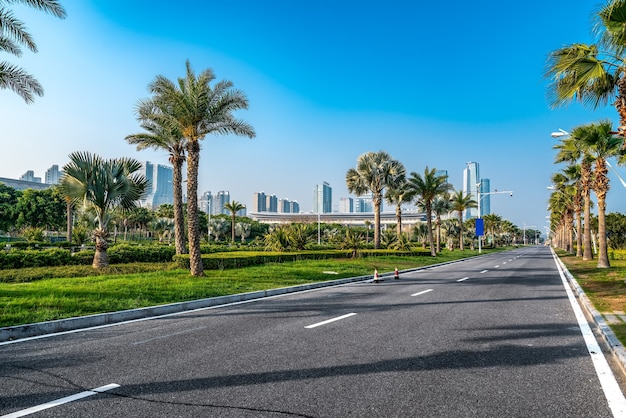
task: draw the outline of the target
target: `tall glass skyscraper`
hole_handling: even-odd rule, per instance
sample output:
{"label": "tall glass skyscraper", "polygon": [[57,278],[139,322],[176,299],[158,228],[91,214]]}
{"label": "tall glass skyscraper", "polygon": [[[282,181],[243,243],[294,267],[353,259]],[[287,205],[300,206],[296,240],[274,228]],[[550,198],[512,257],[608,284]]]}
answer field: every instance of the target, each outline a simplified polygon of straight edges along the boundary
{"label": "tall glass skyscraper", "polygon": [[322,184],[316,185],[314,189],[313,206],[313,213],[332,213],[332,189],[327,181]]}
{"label": "tall glass skyscraper", "polygon": [[[480,177],[479,174],[479,164],[476,162],[467,162],[466,167],[463,172],[463,192],[466,196],[469,193],[473,198],[474,200],[478,200],[477,189]],[[464,216],[466,220],[478,216],[478,208],[467,208]]]}

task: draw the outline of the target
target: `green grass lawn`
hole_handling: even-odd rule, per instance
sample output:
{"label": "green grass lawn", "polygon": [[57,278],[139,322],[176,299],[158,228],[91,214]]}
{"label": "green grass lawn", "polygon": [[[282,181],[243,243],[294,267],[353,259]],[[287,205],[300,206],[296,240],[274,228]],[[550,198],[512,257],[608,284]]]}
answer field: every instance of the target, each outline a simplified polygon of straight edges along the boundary
{"label": "green grass lawn", "polygon": [[[143,267],[144,272],[127,274],[123,270],[136,271],[138,266],[115,266],[115,274],[65,278],[49,278],[23,283],[0,283],[0,327],[10,326],[108,312],[137,308],[254,291],[271,289],[315,282],[373,274],[376,268],[380,274],[396,269],[402,270],[454,260],[477,255],[477,251],[467,250],[463,252],[458,251],[444,251],[436,257],[423,256],[411,257],[386,256],[351,259],[319,260],[307,260],[231,269],[205,271],[205,277],[191,277],[188,270],[171,270],[169,264],[154,264]],[[502,250],[483,249],[484,253]],[[46,268],[53,273],[55,268]]]}

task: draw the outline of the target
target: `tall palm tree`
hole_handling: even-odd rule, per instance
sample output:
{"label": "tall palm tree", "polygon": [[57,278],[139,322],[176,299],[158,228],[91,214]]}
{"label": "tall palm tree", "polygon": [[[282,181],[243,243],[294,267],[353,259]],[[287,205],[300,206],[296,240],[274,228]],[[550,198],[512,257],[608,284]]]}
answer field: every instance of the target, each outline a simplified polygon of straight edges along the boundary
{"label": "tall palm tree", "polygon": [[434,245],[434,241],[432,227],[432,202],[437,196],[450,190],[451,186],[447,181],[447,176],[436,175],[436,168],[430,169],[426,166],[423,176],[415,172],[411,172],[410,176],[408,180],[409,187],[423,204],[426,212],[430,250],[432,256],[436,256],[436,249]]}
{"label": "tall palm tree", "polygon": [[554,190],[549,199],[549,206],[551,210],[557,212],[561,216],[559,224],[562,228],[564,248],[568,253],[573,254],[573,215],[575,211],[575,200],[576,190],[575,185],[571,183],[569,178],[563,173],[559,172],[552,175],[551,179],[554,186]]}
{"label": "tall palm tree", "polygon": [[241,203],[236,201],[232,201],[224,204],[223,208],[227,210],[231,213],[231,240],[234,244],[235,240],[235,225],[236,213],[241,210],[247,207]]}
{"label": "tall palm tree", "polygon": [[176,254],[186,253],[186,249],[184,225],[182,182],[182,168],[185,161],[185,152],[186,142],[177,126],[164,125],[163,113],[168,109],[160,109],[153,100],[144,100],[139,102],[136,109],[137,117],[142,127],[146,132],[128,135],[125,140],[131,144],[137,145],[137,150],[152,149],[168,151],[169,161],[173,167],[173,195],[175,244]]}
{"label": "tall palm tree", "polygon": [[[18,57],[22,55],[22,45],[33,52],[37,52],[37,47],[32,37],[27,31],[25,25],[15,17],[7,5],[19,3],[27,5],[45,12],[62,19],[66,17],[66,11],[57,0],[15,0],[0,2],[0,51],[6,52]],[[23,98],[26,103],[33,103],[34,95],[43,96],[43,88],[34,77],[15,65],[2,61],[0,65],[0,88],[4,89],[9,88]]]}
{"label": "tall palm tree", "polygon": [[569,45],[552,52],[549,56],[549,60],[546,76],[552,78],[552,82],[549,87],[549,93],[553,106],[563,105],[576,100],[595,108],[613,101],[620,118],[618,132],[623,138],[626,132],[626,0],[610,0],[599,8],[596,18],[595,29],[597,40],[596,44],[582,44],[578,43]]}
{"label": "tall palm tree", "polygon": [[435,226],[437,231],[436,238],[436,252],[439,253],[440,252],[441,238],[441,233],[442,215],[446,215],[450,212],[451,208],[451,202],[449,193],[445,192],[435,198],[432,203],[432,210],[435,217]]}
{"label": "tall palm tree", "polygon": [[585,126],[580,126],[573,129],[569,137],[563,138],[560,143],[553,147],[559,151],[555,158],[555,163],[566,163],[571,165],[575,163],[579,162],[579,178],[578,185],[583,202],[583,216],[582,247],[583,251],[582,256],[583,260],[593,260],[590,222],[591,216],[591,191],[593,187],[593,180],[591,170],[592,163],[588,148],[581,139],[587,135],[589,129]]}
{"label": "tall palm tree", "polygon": [[406,173],[404,166],[397,160],[392,159],[388,153],[383,151],[377,152],[367,152],[358,157],[356,168],[350,168],[346,174],[346,183],[349,192],[358,195],[362,195],[371,192],[374,206],[374,244],[375,248],[380,248],[380,216],[381,206],[385,189],[396,187],[404,181]]}
{"label": "tall palm tree", "polygon": [[385,194],[385,198],[388,203],[395,205],[396,223],[396,233],[399,238],[402,234],[402,203],[410,203],[413,199],[412,193],[407,186],[406,181],[401,181],[397,185],[388,188]]}
{"label": "tall palm tree", "polygon": [[186,66],[186,76],[175,83],[160,75],[148,86],[153,96],[152,100],[157,108],[164,110],[160,117],[159,124],[180,132],[186,141],[187,163],[187,214],[190,266],[191,274],[195,276],[203,276],[203,268],[200,250],[200,233],[198,223],[198,172],[201,146],[200,142],[209,134],[233,134],[247,136],[252,139],[255,135],[253,127],[247,123],[234,117],[232,112],[248,108],[248,100],[243,92],[235,89],[232,82],[224,80],[211,85],[215,78],[212,69],[206,69],[196,76],[188,60]]}
{"label": "tall palm tree", "polygon": [[61,180],[62,191],[77,204],[81,204],[87,209],[94,209],[98,225],[94,233],[96,244],[96,250],[92,265],[95,269],[108,266],[107,246],[109,213],[117,207],[127,210],[137,207],[139,201],[145,194],[148,183],[147,179],[140,173],[142,167],[140,162],[130,158],[124,158],[105,160],[99,156],[88,152],[75,152],[69,155],[70,161],[63,169],[64,174]]}
{"label": "tall palm tree", "polygon": [[464,212],[468,209],[477,207],[477,201],[473,198],[471,193],[463,193],[463,190],[453,191],[451,198],[451,209],[457,213],[459,223],[460,233],[460,250],[463,251],[464,249],[464,243],[463,216]]}
{"label": "tall palm tree", "polygon": [[580,138],[583,144],[587,146],[594,165],[593,172],[593,189],[597,198],[598,232],[598,268],[607,268],[611,266],[608,257],[605,217],[606,207],[606,196],[610,187],[609,183],[607,161],[608,158],[619,157],[619,163],[624,163],[623,139],[614,135],[612,131],[612,123],[608,120],[586,125],[587,133]]}

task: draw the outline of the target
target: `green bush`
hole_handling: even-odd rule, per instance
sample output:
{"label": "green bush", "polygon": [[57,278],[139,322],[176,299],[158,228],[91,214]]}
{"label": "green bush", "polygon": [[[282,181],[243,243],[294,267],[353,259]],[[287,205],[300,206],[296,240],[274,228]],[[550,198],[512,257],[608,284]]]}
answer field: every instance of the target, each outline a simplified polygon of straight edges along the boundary
{"label": "green bush", "polygon": [[21,250],[13,249],[9,251],[0,251],[0,269],[32,267],[58,266],[63,265],[74,264],[70,252],[67,250],[56,248],[48,248],[40,250]]}

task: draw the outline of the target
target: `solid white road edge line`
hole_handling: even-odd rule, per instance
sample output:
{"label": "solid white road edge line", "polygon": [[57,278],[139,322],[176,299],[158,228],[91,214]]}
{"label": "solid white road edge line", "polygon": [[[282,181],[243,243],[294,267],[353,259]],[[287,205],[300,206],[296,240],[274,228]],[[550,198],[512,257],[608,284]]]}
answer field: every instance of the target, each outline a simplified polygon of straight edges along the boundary
{"label": "solid white road edge line", "polygon": [[116,388],[121,386],[117,384],[111,384],[73,395],[43,404],[20,411],[15,412],[10,414],[1,416],[0,418],[15,418],[25,416],[64,404],[71,402]]}
{"label": "solid white road edge line", "polygon": [[579,305],[559,263],[555,254],[553,254],[554,261],[574,312],[598,377],[607,400],[614,417],[622,417],[626,416],[626,399],[623,394],[593,333]]}
{"label": "solid white road edge line", "polygon": [[417,296],[433,291],[433,289],[429,289],[416,293],[410,295],[412,296]]}
{"label": "solid white road edge line", "polygon": [[465,278],[458,279],[457,282],[461,282],[469,279],[469,277],[463,277]]}
{"label": "solid white road edge line", "polygon": [[356,313],[350,313],[345,315],[344,315],[334,318],[317,323],[311,325],[305,326],[306,329],[310,329],[323,325],[330,323],[347,318],[356,315]]}

